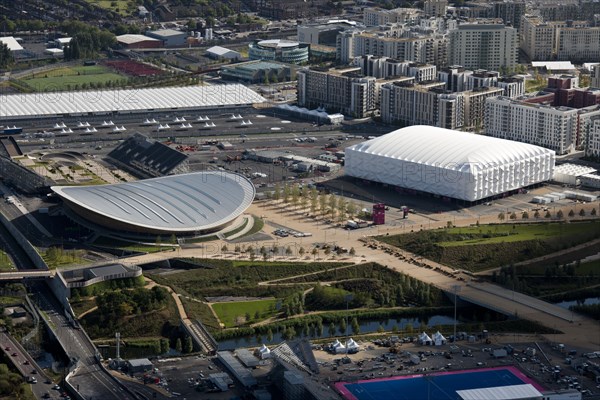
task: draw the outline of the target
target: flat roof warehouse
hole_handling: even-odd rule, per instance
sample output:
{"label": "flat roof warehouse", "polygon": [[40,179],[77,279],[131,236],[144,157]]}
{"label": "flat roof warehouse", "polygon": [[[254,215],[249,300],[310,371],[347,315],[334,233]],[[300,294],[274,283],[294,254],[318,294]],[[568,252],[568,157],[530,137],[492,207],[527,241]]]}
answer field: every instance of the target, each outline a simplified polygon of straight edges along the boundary
{"label": "flat roof warehouse", "polygon": [[9,95],[0,96],[0,118],[4,120],[12,120],[51,117],[57,115],[76,116],[112,113],[141,113],[151,111],[188,110],[214,108],[226,106],[242,106],[266,102],[264,98],[255,92],[241,84],[199,86],[141,89],[107,90],[68,92],[46,92],[42,93]]}

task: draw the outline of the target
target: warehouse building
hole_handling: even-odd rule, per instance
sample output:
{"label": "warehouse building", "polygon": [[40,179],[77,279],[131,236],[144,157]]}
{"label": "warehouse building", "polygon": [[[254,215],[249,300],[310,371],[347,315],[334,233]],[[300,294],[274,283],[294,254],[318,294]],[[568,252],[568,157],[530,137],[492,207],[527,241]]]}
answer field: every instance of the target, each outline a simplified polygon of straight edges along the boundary
{"label": "warehouse building", "polygon": [[206,50],[207,56],[214,59],[223,60],[237,60],[241,58],[241,54],[239,52],[220,46],[213,46]]}
{"label": "warehouse building", "polygon": [[552,179],[555,159],[554,151],[531,145],[462,132],[427,126],[410,126],[347,148],[345,162],[346,175],[398,187],[471,202],[499,195]]}
{"label": "warehouse building", "polygon": [[163,46],[163,42],[159,39],[139,34],[124,34],[116,37],[117,42],[123,47],[129,49],[159,48]]}
{"label": "warehouse building", "polygon": [[52,101],[39,101],[39,94],[21,94],[7,95],[2,98],[3,102],[0,108],[0,118],[4,121],[24,121],[30,124],[32,119],[55,118],[59,115],[63,118],[74,117],[79,119],[83,117],[99,115],[105,116],[109,113],[120,114],[138,114],[146,116],[148,112],[202,111],[202,110],[228,107],[237,108],[265,102],[264,98],[245,86],[240,84],[174,87],[161,88],[63,92],[52,92]]}
{"label": "warehouse building", "polygon": [[175,175],[119,184],[84,186],[54,186],[50,188],[64,201],[66,213],[86,226],[111,231],[118,231],[121,236],[128,234],[198,236],[219,230],[229,225],[251,205],[255,195],[255,188],[251,181],[240,175],[219,171],[204,171],[187,174]]}
{"label": "warehouse building", "polygon": [[186,47],[187,33],[182,31],[171,29],[161,29],[159,30],[151,31],[147,31],[146,35],[160,40],[164,43],[165,47]]}

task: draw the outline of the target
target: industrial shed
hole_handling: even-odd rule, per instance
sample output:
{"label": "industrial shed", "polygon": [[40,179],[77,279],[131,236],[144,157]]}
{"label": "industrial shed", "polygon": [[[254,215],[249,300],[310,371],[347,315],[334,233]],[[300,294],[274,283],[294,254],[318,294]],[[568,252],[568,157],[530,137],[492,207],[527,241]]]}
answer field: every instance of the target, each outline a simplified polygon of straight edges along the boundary
{"label": "industrial shed", "polygon": [[139,89],[125,89],[92,91],[54,92],[47,96],[48,101],[39,101],[40,94],[13,94],[4,96],[0,113],[0,119],[5,121],[14,120],[29,120],[33,118],[52,118],[56,117],[105,115],[109,113],[124,114],[131,114],[138,113],[144,115],[150,112],[198,111],[208,109],[246,106],[265,102],[265,99],[255,92],[241,84],[229,84],[225,85],[195,86]]}
{"label": "industrial shed", "polygon": [[413,190],[471,202],[505,193],[552,179],[555,160],[554,151],[528,144],[429,126],[410,126],[347,148],[345,162],[345,171],[347,175]]}

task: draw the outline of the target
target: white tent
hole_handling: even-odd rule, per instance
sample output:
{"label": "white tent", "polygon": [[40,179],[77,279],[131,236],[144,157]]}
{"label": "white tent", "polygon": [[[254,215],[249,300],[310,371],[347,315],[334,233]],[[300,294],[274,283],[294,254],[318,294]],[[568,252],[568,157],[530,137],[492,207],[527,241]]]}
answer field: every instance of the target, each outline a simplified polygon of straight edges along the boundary
{"label": "white tent", "polygon": [[360,347],[351,337],[346,343],[346,344],[348,351],[352,350],[356,350],[360,349]]}
{"label": "white tent", "polygon": [[430,345],[432,344],[432,340],[430,336],[426,333],[424,332],[420,334],[418,340],[419,344],[424,345]]}
{"label": "white tent", "polygon": [[346,353],[346,348],[343,344],[338,341],[340,340],[336,340],[331,346],[335,354]]}
{"label": "white tent", "polygon": [[552,179],[555,153],[553,151],[529,144],[429,126],[409,126],[370,140],[345,148],[345,174],[358,178],[447,197],[469,201],[479,200]]}
{"label": "white tent", "polygon": [[271,352],[265,344],[263,344],[256,352],[256,354],[259,358],[264,360],[265,359],[271,358]]}
{"label": "white tent", "polygon": [[435,346],[439,346],[447,344],[446,343],[446,339],[438,330],[436,333],[432,335],[432,340]]}

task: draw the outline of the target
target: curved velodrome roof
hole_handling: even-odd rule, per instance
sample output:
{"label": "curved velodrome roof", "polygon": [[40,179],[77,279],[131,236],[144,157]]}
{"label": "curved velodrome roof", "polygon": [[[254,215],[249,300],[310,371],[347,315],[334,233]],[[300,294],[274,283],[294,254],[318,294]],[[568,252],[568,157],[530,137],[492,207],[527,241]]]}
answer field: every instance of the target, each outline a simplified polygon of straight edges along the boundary
{"label": "curved velodrome roof", "polygon": [[219,171],[205,171],[157,178],[126,183],[80,187],[68,186],[55,186],[51,188],[57,195],[90,211],[118,221],[152,230],[164,230],[176,232],[184,232],[205,230],[220,226],[234,219],[248,207],[254,199],[255,189],[251,181],[240,175]]}
{"label": "curved velodrome roof", "polygon": [[30,116],[44,116],[56,114],[90,113],[124,111],[129,111],[185,109],[207,107],[233,106],[243,104],[263,103],[265,99],[252,90],[241,84],[228,84],[222,85],[176,87],[160,88],[65,92],[43,93],[40,101],[40,94],[23,94],[7,95],[3,97],[2,107],[0,107],[0,118],[11,118]]}
{"label": "curved velodrome roof", "polygon": [[420,164],[436,166],[456,171],[510,163],[530,157],[554,152],[550,150],[534,145],[486,136],[470,133],[429,126],[417,125],[396,130],[380,137],[357,144],[348,148],[354,151],[386,157]]}

